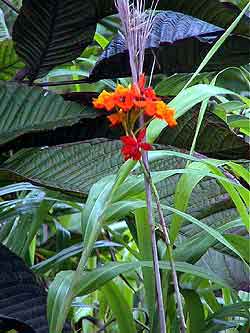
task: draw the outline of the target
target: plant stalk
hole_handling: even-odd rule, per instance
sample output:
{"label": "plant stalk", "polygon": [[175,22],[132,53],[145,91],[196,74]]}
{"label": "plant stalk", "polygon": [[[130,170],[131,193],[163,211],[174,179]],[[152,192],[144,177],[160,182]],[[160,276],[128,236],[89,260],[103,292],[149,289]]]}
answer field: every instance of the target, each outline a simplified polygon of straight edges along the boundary
{"label": "plant stalk", "polygon": [[8,0],[0,0],[1,1],[7,5],[5,6],[7,6],[12,9],[12,10],[18,14],[21,12]]}
{"label": "plant stalk", "polygon": [[[159,264],[157,249],[157,244],[155,232],[155,229],[153,221],[152,200],[152,196],[151,187],[149,182],[148,179],[144,173],[145,188],[146,194],[146,199],[148,211],[148,222],[150,226],[150,230],[152,246],[153,264],[155,276],[156,290],[157,298],[158,312],[159,310],[160,332],[162,333],[166,333],[166,323],[164,306],[163,299],[161,280]],[[144,152],[142,156],[143,164],[148,170],[148,162],[147,153]]]}
{"label": "plant stalk", "polygon": [[156,201],[157,209],[160,218],[160,222],[162,229],[167,249],[171,268],[174,286],[176,298],[180,320],[180,327],[181,333],[185,333],[186,331],[186,326],[185,319],[182,302],[181,297],[181,295],[179,287],[177,274],[174,260],[173,253],[168,230],[160,203],[160,199],[155,185],[152,180],[152,178],[148,169],[145,165],[144,160],[141,163],[142,168],[144,173],[145,178],[146,177],[154,195]]}

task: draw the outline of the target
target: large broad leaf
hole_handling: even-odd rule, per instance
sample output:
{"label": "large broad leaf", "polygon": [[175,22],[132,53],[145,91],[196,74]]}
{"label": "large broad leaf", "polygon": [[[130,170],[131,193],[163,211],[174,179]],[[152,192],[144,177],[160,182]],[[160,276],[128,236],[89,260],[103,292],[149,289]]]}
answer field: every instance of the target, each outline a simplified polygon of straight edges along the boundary
{"label": "large broad leaf", "polygon": [[[86,195],[94,183],[105,176],[116,173],[123,162],[120,152],[121,143],[117,141],[97,140],[93,140],[88,142],[40,149],[25,149],[18,152],[1,167],[0,173],[6,177],[13,176],[17,179],[25,179],[35,183],[65,191],[73,192],[79,195]],[[211,226],[215,224],[218,226],[237,217],[234,206],[223,188],[213,179],[204,178],[195,188],[191,196],[187,212]],[[175,187],[180,176],[175,175],[158,184],[159,193],[162,203],[173,207]],[[163,160],[152,162],[152,170],[166,170],[184,168],[186,164],[186,159],[171,156]],[[199,227],[185,223],[182,228],[183,233],[189,237],[200,231]],[[169,224],[172,212],[165,212],[166,220]]]}
{"label": "large broad leaf", "polygon": [[[212,113],[206,111],[199,133],[195,150],[200,153],[210,157],[224,159],[250,159],[250,148],[248,143],[238,136],[218,117]],[[161,144],[172,145],[179,148],[190,149],[192,145],[193,140],[198,118],[198,110],[196,109],[195,111],[186,113],[186,114],[178,119],[178,125],[175,129],[170,129],[167,127],[163,130],[157,142]]]}
{"label": "large broad leaf", "polygon": [[14,43],[10,40],[5,40],[1,42],[0,43],[0,80],[9,80],[13,79],[16,73],[24,67],[24,65],[19,58],[16,53],[13,44]]}
{"label": "large broad leaf", "polygon": [[[177,72],[194,72],[211,48],[213,44],[220,36],[223,32],[223,29],[187,15],[170,11],[167,11],[156,14],[153,24],[152,31],[147,41],[146,48],[145,66],[144,71],[148,74],[150,74],[155,55],[156,59],[155,73],[173,74]],[[90,78],[94,80],[111,77],[121,77],[130,75],[130,67],[127,46],[122,35],[118,34],[105,50],[91,73]],[[250,55],[250,41],[246,38],[235,36],[229,36],[204,69],[206,71],[216,71],[229,66],[235,66],[248,63]]]}
{"label": "large broad leaf", "polygon": [[[202,20],[213,24],[223,28],[227,28],[237,17],[240,13],[239,8],[229,3],[223,3],[218,0],[192,0],[188,1],[182,0],[183,1],[169,0],[160,0],[158,4],[157,9],[162,10],[171,10],[179,12],[196,17]],[[100,5],[98,9],[97,13],[99,17],[104,17],[107,15],[113,14],[116,12],[113,0],[99,0],[98,2]],[[250,19],[245,14],[239,25],[236,27],[235,32],[239,34],[246,35],[250,36]],[[152,4],[152,0],[146,0],[145,2],[148,9]],[[94,6],[94,2],[92,1],[92,2]]]}
{"label": "large broad leaf", "polygon": [[79,56],[86,46],[88,46],[93,39],[97,21],[95,3],[91,4],[91,1],[73,0],[54,0],[36,1],[24,0],[22,6],[20,14],[15,23],[13,31],[13,38],[16,43],[16,51],[25,62],[29,70],[29,78],[33,80],[44,75],[55,66],[75,59]]}
{"label": "large broad leaf", "polygon": [[[96,23],[101,19],[116,12],[113,0],[89,0],[83,1],[79,0],[75,1],[70,0],[56,1],[48,0],[40,2],[24,0],[22,8],[14,27],[14,38],[17,44],[17,53],[22,56],[30,71],[28,76],[32,79],[45,75],[49,70],[55,66],[72,60],[79,56],[81,52],[93,39],[96,28]],[[202,1],[202,4],[199,0],[187,1],[160,0],[158,9],[179,11],[199,18],[222,27],[226,27],[238,16],[240,12],[238,8],[234,6],[228,7],[216,0]],[[249,18],[245,15],[236,29],[237,32],[243,35],[250,35]],[[147,0],[147,6],[151,6],[151,1]]]}
{"label": "large broad leaf", "polygon": [[38,131],[57,128],[55,127],[69,126],[77,122],[82,118],[95,117],[96,112],[90,108],[86,110],[79,104],[71,102],[65,102],[61,96],[51,93],[49,93],[39,88],[33,88],[15,83],[0,82],[0,145],[9,141],[27,132]]}
{"label": "large broad leaf", "polygon": [[[46,309],[47,297],[44,289],[37,282],[34,274],[26,266],[23,261],[0,243],[0,265],[1,269],[0,274],[0,329],[15,329],[19,332],[32,333],[48,333],[48,323],[46,317]],[[68,333],[71,331],[68,325],[63,332]]]}

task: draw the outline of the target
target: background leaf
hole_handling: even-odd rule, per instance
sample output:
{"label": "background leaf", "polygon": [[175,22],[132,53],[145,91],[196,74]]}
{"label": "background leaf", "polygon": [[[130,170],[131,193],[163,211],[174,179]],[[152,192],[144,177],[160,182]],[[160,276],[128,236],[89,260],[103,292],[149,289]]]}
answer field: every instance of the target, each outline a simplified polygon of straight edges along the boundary
{"label": "background leaf", "polygon": [[[198,135],[195,151],[212,158],[225,159],[250,159],[250,150],[249,144],[231,130],[225,122],[211,112],[206,112]],[[158,143],[168,145],[173,145],[179,148],[183,148],[189,150],[191,147],[198,118],[199,111],[196,109],[187,113],[178,119],[178,126],[171,129],[167,127],[161,132],[161,134],[157,140]]]}
{"label": "background leaf", "polygon": [[[95,33],[96,25],[95,9],[94,4],[90,5],[90,1],[73,0],[48,0],[40,2],[23,0],[22,7],[14,26],[13,33],[13,40],[14,38],[17,53],[24,61],[29,70],[28,76],[32,80],[38,77],[44,76],[49,70],[58,65],[76,59],[81,53],[92,41]],[[90,18],[94,16],[94,21]]]}
{"label": "background leaf", "polygon": [[[44,289],[38,284],[34,275],[25,265],[23,261],[0,243],[0,264],[1,268],[0,277],[0,317],[5,316],[9,317],[14,321],[11,321],[11,328],[15,328],[18,329],[18,325],[21,323],[32,329],[32,332],[39,333],[48,333],[48,325],[46,317],[46,294]],[[68,324],[63,332],[68,333],[71,331]]]}
{"label": "background leaf", "polygon": [[71,125],[77,122],[82,118],[89,117],[94,117],[96,113],[93,109],[84,109],[81,105],[71,102],[66,102],[58,95],[46,92],[43,89],[31,87],[15,83],[10,83],[0,82],[0,145],[9,141],[16,137],[28,132],[45,130],[49,128],[53,129],[60,126]]}
{"label": "background leaf", "polygon": [[5,80],[7,81],[13,79],[15,75],[19,70],[23,69],[24,65],[16,54],[13,43],[11,40],[5,40],[1,42],[0,43],[0,80]]}
{"label": "background leaf", "polygon": [[[151,73],[151,69],[155,57],[156,61],[154,72],[168,74],[194,72],[205,56],[219,37],[221,36],[224,30],[218,27],[192,17],[171,11],[166,11],[157,14],[154,18],[152,32],[147,41],[144,67],[144,71],[147,75]],[[112,40],[99,59],[89,78],[94,80],[112,77],[125,77],[130,75],[129,59],[126,45],[122,36],[119,33],[116,38]],[[247,64],[249,59],[250,54],[249,49],[250,43],[247,38],[236,36],[229,36],[204,69],[206,71],[217,71],[226,67]],[[121,62],[124,66],[119,66]],[[185,48],[185,53],[182,52]]]}

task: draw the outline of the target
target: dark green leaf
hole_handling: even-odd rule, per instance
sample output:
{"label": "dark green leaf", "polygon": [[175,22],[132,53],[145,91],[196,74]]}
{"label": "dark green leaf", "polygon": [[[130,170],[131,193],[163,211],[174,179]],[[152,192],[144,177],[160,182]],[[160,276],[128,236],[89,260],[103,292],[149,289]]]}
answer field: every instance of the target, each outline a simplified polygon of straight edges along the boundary
{"label": "dark green leaf", "polygon": [[[49,148],[37,149],[26,149],[18,152],[14,156],[1,166],[0,174],[4,174],[6,178],[11,176],[20,179],[25,179],[32,182],[59,190],[64,191],[73,192],[76,194],[86,196],[94,183],[108,175],[116,173],[123,162],[120,152],[121,143],[117,141],[97,140],[75,144],[58,146]],[[204,178],[194,189],[191,196],[187,212],[208,225],[213,226],[219,226],[238,217],[233,203],[223,188],[219,185],[215,179]],[[151,162],[152,171],[181,169],[185,167],[186,161],[179,152],[169,151],[172,153],[166,158]],[[169,206],[173,205],[176,184],[179,178],[177,174],[161,182],[157,185],[162,204]],[[182,233],[189,237],[194,235],[198,232],[200,232],[200,228],[189,223],[185,219],[182,229]],[[165,217],[168,224],[170,220],[172,214],[170,211],[165,211]],[[157,151],[156,154],[162,155],[161,151]]]}
{"label": "dark green leaf", "polygon": [[249,238],[245,238],[241,236],[237,235],[230,234],[225,236],[225,238],[240,252],[242,256],[246,261],[250,263],[250,240]]}
{"label": "dark green leaf", "polygon": [[[35,333],[33,332],[40,333],[48,332],[48,323],[46,317],[46,291],[37,283],[35,275],[26,266],[22,260],[13,253],[6,247],[0,244],[0,264],[1,268],[0,275],[0,323],[2,318],[4,323],[6,322],[6,317],[10,318],[7,322],[9,329],[15,328],[19,331],[22,324],[25,332]],[[66,333],[70,332],[68,324],[64,331]]]}
{"label": "dark green leaf", "polygon": [[[195,150],[200,153],[213,158],[226,159],[250,159],[250,148],[248,143],[234,133],[225,122],[211,112],[206,112],[198,136]],[[196,108],[193,112],[189,112],[178,119],[178,126],[171,129],[167,127],[162,131],[160,136],[157,141],[158,143],[166,145],[173,145],[179,148],[183,148],[189,150],[191,147],[197,123],[199,111]]]}
{"label": "dark green leaf", "polygon": [[95,117],[96,113],[93,109],[87,107],[87,109],[76,103],[70,102],[65,102],[61,96],[47,92],[40,88],[28,87],[28,86],[15,83],[0,82],[0,145],[9,141],[27,132],[38,131],[57,128],[55,127],[69,126],[77,122],[82,118],[88,118]]}
{"label": "dark green leaf", "polygon": [[92,42],[95,32],[98,19],[96,15],[96,1],[68,0],[58,0],[34,1],[24,0],[22,6],[21,11],[15,23],[13,31],[13,38],[15,42],[17,54],[24,60],[29,70],[28,76],[32,80],[38,77],[44,76],[49,70],[58,65],[68,62],[77,58],[85,48]]}
{"label": "dark green leaf", "polygon": [[[145,74],[150,74],[152,65],[155,57],[157,59],[154,72],[168,74],[194,72],[217,40],[223,34],[223,29],[192,17],[179,13],[168,11],[156,13],[153,23],[152,31],[147,41],[144,69]],[[118,34],[116,38],[110,43],[101,56],[91,73],[90,78],[94,80],[112,77],[125,77],[130,75],[130,67],[128,54],[126,45],[122,35]],[[248,63],[250,55],[250,40],[246,38],[230,35],[224,42],[205,67],[204,71],[217,71],[230,66],[237,66]],[[124,65],[120,66],[121,62]]]}
{"label": "dark green leaf", "polygon": [[185,302],[186,310],[189,314],[190,330],[190,332],[195,333],[200,333],[204,331],[205,321],[205,316],[202,302],[199,296],[195,291],[185,289],[187,290],[182,290],[182,295],[184,296]]}

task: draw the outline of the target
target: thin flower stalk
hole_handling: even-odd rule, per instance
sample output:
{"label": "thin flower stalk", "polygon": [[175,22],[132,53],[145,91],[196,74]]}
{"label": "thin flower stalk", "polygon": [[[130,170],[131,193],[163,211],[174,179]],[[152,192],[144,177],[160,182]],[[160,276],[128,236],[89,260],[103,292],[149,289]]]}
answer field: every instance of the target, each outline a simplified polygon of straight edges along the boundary
{"label": "thin flower stalk", "polygon": [[[156,189],[151,181],[150,171],[147,152],[153,149],[152,145],[146,142],[146,130],[147,126],[154,118],[165,120],[169,127],[173,127],[177,125],[175,118],[175,110],[169,106],[157,96],[153,88],[149,86],[146,87],[146,80],[143,69],[146,45],[147,41],[152,30],[154,15],[158,0],[153,1],[149,12],[145,13],[145,0],[115,0],[115,2],[122,25],[122,35],[128,50],[133,83],[127,87],[118,84],[114,92],[103,91],[97,98],[93,100],[93,104],[96,109],[105,109],[109,114],[107,117],[112,127],[122,125],[125,135],[120,138],[123,145],[121,149],[121,152],[125,160],[132,159],[140,162],[143,166],[146,197],[152,247],[153,265],[155,276],[157,303],[159,313],[160,333],[166,333],[166,325],[165,312],[163,300],[161,280],[154,223],[153,222],[152,197],[152,191],[156,197],[158,213],[159,213],[171,264],[177,302],[181,319],[181,333],[185,332],[185,322],[175,266],[173,259],[172,250],[167,230]],[[151,84],[155,62],[154,58],[150,79]]]}
{"label": "thin flower stalk", "polygon": [[[133,83],[138,84],[140,76],[143,72],[144,56],[145,52],[146,42],[151,30],[152,22],[152,16],[147,20],[145,20],[145,1],[136,0],[136,4],[132,3],[130,5],[129,0],[116,0],[116,6],[122,23],[124,38],[127,44],[128,49]],[[144,175],[146,197],[148,212],[148,222],[150,226],[150,230],[152,247],[153,265],[155,276],[156,289],[158,310],[159,312],[160,329],[161,333],[166,333],[166,322],[164,305],[159,264],[157,249],[157,244],[153,220],[152,199],[151,187],[146,177]],[[149,172],[149,167],[147,153],[143,151],[142,158]],[[140,114],[140,127],[143,127],[144,123],[144,116]]]}
{"label": "thin flower stalk", "polygon": [[154,183],[153,182],[151,175],[147,170],[144,163],[142,161],[141,164],[144,174],[147,178],[155,198],[156,202],[157,209],[159,216],[163,234],[167,249],[169,259],[171,268],[174,286],[179,315],[180,319],[180,323],[181,333],[185,333],[186,331],[186,326],[181,296],[176,269],[173,254],[171,243],[170,241],[168,228],[164,218],[164,215],[161,207],[159,195],[156,187]]}

